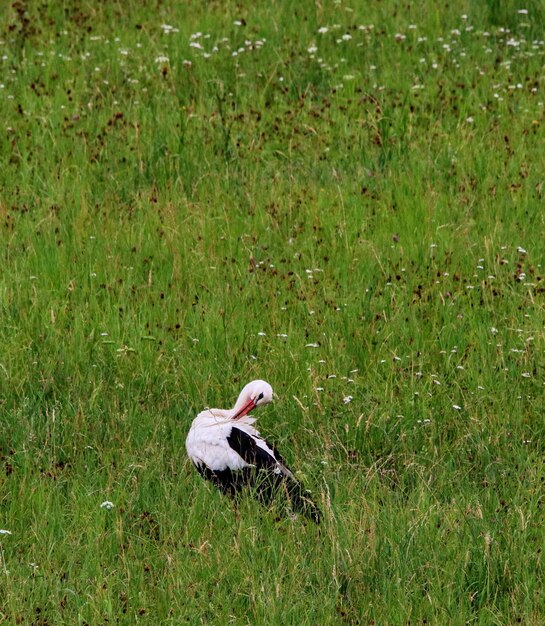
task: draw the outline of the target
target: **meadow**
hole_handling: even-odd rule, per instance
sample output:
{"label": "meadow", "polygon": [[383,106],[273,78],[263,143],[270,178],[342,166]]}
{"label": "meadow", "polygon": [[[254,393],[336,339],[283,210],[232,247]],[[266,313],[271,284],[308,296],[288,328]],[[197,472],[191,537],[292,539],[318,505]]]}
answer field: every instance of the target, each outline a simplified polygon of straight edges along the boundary
{"label": "meadow", "polygon": [[[545,8],[540,1],[333,2],[118,0],[14,0],[0,10],[0,623],[39,626],[129,624],[292,625],[545,624],[544,362],[545,338]],[[270,381],[278,397],[258,413],[260,431],[273,440],[324,511],[321,527],[244,498],[237,507],[200,478],[187,460],[184,443],[192,418],[206,406],[230,408],[244,384],[257,377]]]}

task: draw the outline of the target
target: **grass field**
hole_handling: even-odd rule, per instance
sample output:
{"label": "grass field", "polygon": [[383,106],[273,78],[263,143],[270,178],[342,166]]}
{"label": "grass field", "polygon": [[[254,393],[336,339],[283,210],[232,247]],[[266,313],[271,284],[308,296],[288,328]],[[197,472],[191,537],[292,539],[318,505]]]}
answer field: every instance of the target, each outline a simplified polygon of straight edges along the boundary
{"label": "grass field", "polygon": [[[17,0],[0,10],[0,623],[38,626],[120,624],[304,625],[373,624],[545,624],[544,358],[545,342],[545,8],[540,1],[394,2],[226,2]],[[244,384],[255,377],[269,380],[279,397],[259,412],[260,430],[274,441],[325,511],[321,528],[244,499],[238,509],[198,477],[186,457],[184,443],[191,420],[204,406],[231,407]]]}

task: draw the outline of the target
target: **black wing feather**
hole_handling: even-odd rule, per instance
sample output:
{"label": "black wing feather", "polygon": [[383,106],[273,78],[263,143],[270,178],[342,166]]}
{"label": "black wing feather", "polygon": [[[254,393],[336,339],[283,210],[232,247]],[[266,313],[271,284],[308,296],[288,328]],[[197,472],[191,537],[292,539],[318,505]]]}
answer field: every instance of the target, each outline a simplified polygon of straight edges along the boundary
{"label": "black wing feather", "polygon": [[[253,466],[261,476],[257,478],[255,470],[252,474],[245,474],[244,479],[255,488],[256,494],[261,501],[266,504],[272,501],[276,493],[283,488],[291,502],[293,509],[302,513],[317,523],[320,522],[321,512],[312,500],[310,494],[288,471],[289,475],[284,472],[279,465],[280,464],[285,468],[284,461],[273,447],[267,441],[267,446],[273,451],[274,456],[259,446],[251,435],[237,428],[233,427],[227,439],[229,446],[241,456],[246,463]],[[251,468],[243,468],[247,470]]]}
{"label": "black wing feather", "polygon": [[247,433],[233,426],[230,434],[227,438],[227,442],[232,449],[239,454],[246,463],[253,465],[259,469],[269,469],[277,466],[278,461],[283,462],[278,458],[276,458],[258,445],[253,437]]}

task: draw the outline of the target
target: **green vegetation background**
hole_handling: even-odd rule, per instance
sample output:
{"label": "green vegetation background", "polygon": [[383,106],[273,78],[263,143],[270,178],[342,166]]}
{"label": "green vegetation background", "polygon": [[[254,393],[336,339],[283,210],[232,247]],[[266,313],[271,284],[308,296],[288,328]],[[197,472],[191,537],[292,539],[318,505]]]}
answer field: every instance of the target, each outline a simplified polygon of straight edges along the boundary
{"label": "green vegetation background", "polygon": [[[278,2],[14,1],[0,11],[0,526],[0,620],[2,624],[72,624],[542,624],[545,620],[543,572],[544,518],[544,190],[545,10],[541,2]],[[259,414],[261,431],[274,440],[325,511],[321,529],[244,500],[238,508],[200,480],[185,457],[184,439],[194,415],[205,406],[231,407],[243,383],[257,377],[269,380],[279,397]]]}

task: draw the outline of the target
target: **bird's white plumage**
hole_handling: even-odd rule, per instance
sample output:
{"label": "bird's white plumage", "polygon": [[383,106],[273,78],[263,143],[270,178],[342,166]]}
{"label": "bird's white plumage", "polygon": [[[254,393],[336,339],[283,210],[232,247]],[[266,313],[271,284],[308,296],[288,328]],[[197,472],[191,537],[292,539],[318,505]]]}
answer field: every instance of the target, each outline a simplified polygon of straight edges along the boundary
{"label": "bird's white plumage", "polygon": [[275,458],[274,452],[260,436],[259,432],[253,425],[257,419],[248,415],[235,418],[237,414],[251,400],[256,406],[268,403],[272,400],[273,392],[269,384],[261,380],[255,380],[245,386],[241,392],[234,407],[230,410],[218,409],[208,409],[199,413],[193,422],[186,440],[186,448],[189,458],[197,465],[204,465],[213,471],[221,471],[227,469],[236,470],[241,469],[250,465],[227,443],[233,427],[235,427],[251,436],[259,447]]}
{"label": "bird's white plumage", "polygon": [[[193,422],[186,440],[186,449],[189,457],[197,465],[202,464],[215,471],[221,471],[228,468],[235,470],[248,466],[241,456],[229,446],[227,439],[231,433],[234,423],[230,417],[225,415],[228,411],[217,409],[209,409],[199,413]],[[236,427],[259,440],[259,433],[252,425],[256,418],[245,416],[236,421]]]}

